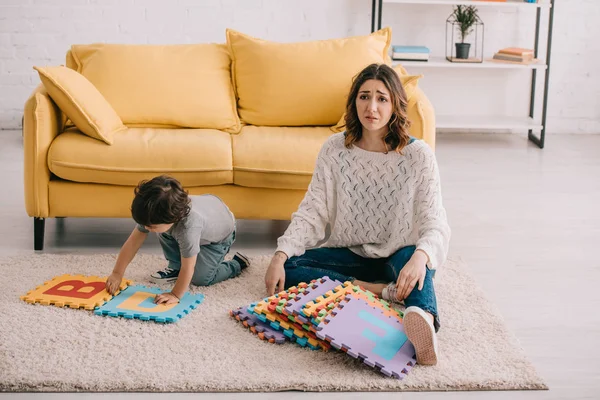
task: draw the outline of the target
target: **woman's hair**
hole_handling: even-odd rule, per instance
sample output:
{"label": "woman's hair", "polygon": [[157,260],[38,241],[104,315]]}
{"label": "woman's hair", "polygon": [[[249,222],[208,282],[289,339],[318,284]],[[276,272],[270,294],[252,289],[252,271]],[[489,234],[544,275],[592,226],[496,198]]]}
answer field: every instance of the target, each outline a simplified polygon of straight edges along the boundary
{"label": "woman's hair", "polygon": [[160,175],[148,181],[146,180],[140,182],[134,191],[135,195],[131,208],[132,216],[137,223],[143,226],[148,226],[160,224],[168,224],[177,222],[186,217],[190,211],[190,200],[187,193],[183,188],[179,181],[171,177],[164,175]]}
{"label": "woman's hair", "polygon": [[384,141],[389,148],[399,153],[408,143],[410,138],[408,133],[408,129],[410,122],[407,117],[407,97],[398,75],[395,70],[385,64],[378,64],[374,63],[363,69],[354,79],[347,101],[345,119],[346,134],[345,135],[345,146],[349,148],[362,137],[362,125],[358,117],[356,106],[356,100],[361,86],[368,80],[374,79],[383,82],[390,93],[392,106],[392,114],[388,123],[388,132],[384,139]]}

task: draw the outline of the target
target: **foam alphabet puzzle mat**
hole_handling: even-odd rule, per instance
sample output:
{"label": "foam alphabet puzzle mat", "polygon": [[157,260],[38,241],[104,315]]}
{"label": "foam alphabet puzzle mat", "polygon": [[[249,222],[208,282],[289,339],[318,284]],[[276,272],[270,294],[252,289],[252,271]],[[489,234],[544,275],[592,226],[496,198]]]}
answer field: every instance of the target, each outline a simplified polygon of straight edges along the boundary
{"label": "foam alphabet puzzle mat", "polygon": [[[82,308],[88,310],[92,310],[114,297],[108,293],[105,288],[107,277],[102,278],[95,276],[72,275],[67,274],[58,276],[30,291],[26,295],[19,297],[24,301],[31,303],[39,303],[43,305],[54,305],[59,307]],[[133,282],[132,281],[123,279],[119,288],[121,291]]]}
{"label": "foam alphabet puzzle mat", "polygon": [[[303,326],[294,321],[293,317],[280,314],[270,309],[266,299],[259,302],[251,304],[248,308],[248,312],[257,315],[258,320],[268,324],[274,329],[278,330],[282,330],[284,335],[294,342],[303,347],[307,346],[314,350],[321,348],[327,351],[331,346],[328,342],[317,339],[316,334],[305,330]],[[282,299],[284,303],[288,300]]]}
{"label": "foam alphabet puzzle mat", "polygon": [[165,290],[158,288],[152,288],[141,285],[135,285],[128,287],[108,302],[94,311],[94,314],[115,317],[122,317],[130,319],[138,319],[146,321],[151,320],[156,322],[167,323],[175,322],[187,315],[200,304],[204,299],[204,295],[185,293],[179,303],[166,305],[164,304],[154,304],[154,300],[157,295],[165,292]]}
{"label": "foam alphabet puzzle mat", "polygon": [[[284,308],[287,315],[294,316],[302,323],[307,323],[308,321],[301,312],[305,304],[308,302],[316,299],[342,284],[340,281],[330,279],[327,275],[315,281],[313,290],[298,294],[295,298],[290,298]],[[343,285],[350,286],[350,282],[347,282]]]}
{"label": "foam alphabet puzzle mat", "polygon": [[248,311],[247,307],[239,307],[238,309],[230,311],[230,315],[235,318],[251,331],[259,336],[260,339],[266,340],[272,343],[281,344],[285,343],[288,339],[284,334],[284,333],[271,327],[270,324],[259,320],[258,316]]}
{"label": "foam alphabet puzzle mat", "polygon": [[414,346],[408,340],[402,324],[396,316],[388,316],[379,308],[368,303],[366,299],[348,294],[345,299],[318,326],[317,338],[330,341],[333,347],[344,351],[349,355],[362,361],[368,366],[379,369],[383,374],[400,379],[406,376],[416,363]]}
{"label": "foam alphabet puzzle mat", "polygon": [[[341,284],[341,282],[325,277],[314,280],[309,283],[301,283],[284,291],[255,303],[248,307],[248,311],[257,315],[259,320],[270,324],[274,329],[281,330],[291,340],[303,347],[306,346],[314,350],[322,349],[326,351],[330,349],[331,345],[327,342],[318,339],[314,330],[310,331],[310,322],[306,319],[297,314],[307,299],[313,299]],[[302,318],[304,322],[297,318]]]}
{"label": "foam alphabet puzzle mat", "polygon": [[354,297],[362,298],[374,307],[380,308],[384,314],[389,317],[394,317],[401,321],[403,317],[403,313],[389,305],[389,303],[379,298],[374,294],[368,290],[364,290],[358,286],[354,286],[348,282],[337,287],[312,301],[306,303],[302,311],[305,316],[311,318],[311,330],[316,331],[316,327],[330,312],[339,302],[344,301],[347,295],[350,294]]}

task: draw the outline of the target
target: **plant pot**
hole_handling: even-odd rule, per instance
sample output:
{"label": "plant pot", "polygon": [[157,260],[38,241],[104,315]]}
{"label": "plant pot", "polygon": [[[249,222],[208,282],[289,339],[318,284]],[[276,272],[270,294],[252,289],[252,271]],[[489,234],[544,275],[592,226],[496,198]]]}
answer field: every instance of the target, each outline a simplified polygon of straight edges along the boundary
{"label": "plant pot", "polygon": [[461,59],[469,59],[470,43],[455,43],[456,49],[456,58]]}

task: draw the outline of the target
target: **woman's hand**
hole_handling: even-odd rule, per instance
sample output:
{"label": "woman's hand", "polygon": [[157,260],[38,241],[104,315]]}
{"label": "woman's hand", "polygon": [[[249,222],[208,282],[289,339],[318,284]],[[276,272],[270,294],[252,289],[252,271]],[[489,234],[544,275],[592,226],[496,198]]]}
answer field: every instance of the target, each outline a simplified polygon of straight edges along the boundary
{"label": "woman's hand", "polygon": [[107,279],[105,286],[108,293],[112,295],[114,295],[119,289],[123,277],[122,274],[117,273],[113,272]]}
{"label": "woman's hand", "polygon": [[164,304],[166,305],[179,303],[179,299],[176,295],[171,292],[167,292],[157,295],[154,301],[155,304]]}
{"label": "woman's hand", "polygon": [[415,251],[410,259],[402,269],[396,283],[398,301],[402,301],[408,297],[418,282],[418,290],[422,290],[426,274],[426,265],[428,261],[428,255],[422,250]]}
{"label": "woman's hand", "polygon": [[284,264],[287,259],[287,257],[284,253],[280,252],[276,252],[271,261],[267,271],[265,275],[265,282],[267,294],[270,296],[274,295],[275,291],[279,292],[284,290],[285,280],[285,273]]}

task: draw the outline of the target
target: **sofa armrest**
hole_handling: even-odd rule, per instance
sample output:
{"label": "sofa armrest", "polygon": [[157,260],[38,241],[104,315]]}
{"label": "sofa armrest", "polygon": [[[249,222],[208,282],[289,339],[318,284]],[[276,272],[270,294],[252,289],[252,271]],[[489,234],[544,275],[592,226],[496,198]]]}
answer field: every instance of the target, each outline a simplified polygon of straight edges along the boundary
{"label": "sofa armrest", "polygon": [[417,87],[409,102],[407,111],[408,117],[411,122],[411,128],[409,129],[412,135],[423,140],[435,151],[436,137],[435,111],[430,101],[420,88]]}
{"label": "sofa armrest", "polygon": [[47,164],[48,151],[52,142],[62,129],[62,119],[61,111],[51,99],[43,86],[39,85],[25,103],[23,126],[24,166],[24,189],[26,210],[29,216],[44,218],[49,216],[49,208],[48,193],[51,174]]}

